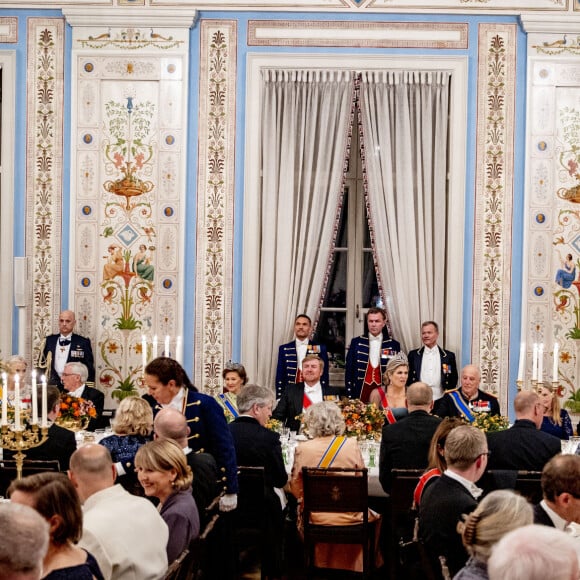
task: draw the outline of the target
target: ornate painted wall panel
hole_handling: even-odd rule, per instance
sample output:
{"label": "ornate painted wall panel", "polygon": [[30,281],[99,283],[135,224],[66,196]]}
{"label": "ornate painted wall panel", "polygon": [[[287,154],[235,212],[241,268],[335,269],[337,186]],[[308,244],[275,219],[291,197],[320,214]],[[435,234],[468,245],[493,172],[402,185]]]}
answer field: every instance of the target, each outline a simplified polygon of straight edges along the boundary
{"label": "ornate painted wall panel", "polygon": [[516,25],[481,24],[479,28],[479,49],[476,172],[475,207],[473,328],[472,360],[480,365],[482,373],[482,386],[500,396],[500,404],[505,413],[508,409],[509,339],[511,299],[511,264],[512,254],[511,241],[513,194],[513,150],[515,118],[516,46]]}
{"label": "ornate painted wall panel", "polygon": [[219,21],[201,20],[201,41],[198,173],[196,305],[195,320],[195,361],[194,368],[196,385],[208,393],[215,394],[222,389],[221,374],[224,362],[231,352],[232,298],[234,178],[235,160],[235,131],[237,22],[227,20]]}
{"label": "ornate painted wall panel", "polygon": [[78,318],[85,320],[85,334],[92,338],[95,352],[97,385],[110,397],[117,399],[130,393],[142,392],[142,364],[165,351],[165,337],[169,336],[169,355],[177,356],[177,338],[182,332],[182,309],[186,140],[187,112],[188,28],[97,27],[75,26],[73,34],[73,89],[71,175],[71,239],[73,243],[70,288]]}

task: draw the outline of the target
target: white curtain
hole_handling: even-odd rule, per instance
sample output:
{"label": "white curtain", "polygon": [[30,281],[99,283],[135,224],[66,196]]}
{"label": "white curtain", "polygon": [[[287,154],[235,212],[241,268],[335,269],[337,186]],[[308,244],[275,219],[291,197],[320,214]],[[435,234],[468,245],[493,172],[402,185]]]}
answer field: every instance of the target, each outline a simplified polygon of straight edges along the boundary
{"label": "white curtain", "polygon": [[273,386],[279,345],[292,339],[294,317],[304,311],[313,318],[317,312],[337,221],[337,209],[341,196],[354,90],[354,72],[338,71],[272,69],[263,71],[261,150],[262,187],[260,197],[261,213],[256,216],[255,232],[251,232],[251,224],[246,224],[244,235],[260,235],[258,318],[258,340],[256,353],[247,360],[252,379],[262,385]]}
{"label": "white curtain", "polygon": [[370,223],[379,278],[394,337],[400,341],[406,351],[420,343],[420,323],[425,320],[444,321],[446,268],[448,115],[450,74],[446,72],[407,72],[369,71],[361,74],[360,97],[364,159],[368,178],[367,199],[370,211]]}

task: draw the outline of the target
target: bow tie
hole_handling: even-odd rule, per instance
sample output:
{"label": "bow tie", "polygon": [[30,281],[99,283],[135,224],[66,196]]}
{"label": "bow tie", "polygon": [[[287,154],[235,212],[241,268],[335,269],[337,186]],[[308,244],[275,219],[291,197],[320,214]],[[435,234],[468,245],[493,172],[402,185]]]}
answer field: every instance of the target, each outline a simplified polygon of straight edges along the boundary
{"label": "bow tie", "polygon": [[382,344],[383,337],[382,335],[374,336],[373,335],[369,335],[369,342],[381,342]]}
{"label": "bow tie", "polygon": [[296,345],[299,346],[307,346],[308,344],[308,339],[302,341],[297,339],[296,341]]}
{"label": "bow tie", "polygon": [[315,386],[311,386],[305,385],[305,393],[312,393],[317,391],[317,387]]}
{"label": "bow tie", "polygon": [[61,338],[59,340],[59,345],[62,346],[66,346],[70,345],[71,341],[71,339]]}

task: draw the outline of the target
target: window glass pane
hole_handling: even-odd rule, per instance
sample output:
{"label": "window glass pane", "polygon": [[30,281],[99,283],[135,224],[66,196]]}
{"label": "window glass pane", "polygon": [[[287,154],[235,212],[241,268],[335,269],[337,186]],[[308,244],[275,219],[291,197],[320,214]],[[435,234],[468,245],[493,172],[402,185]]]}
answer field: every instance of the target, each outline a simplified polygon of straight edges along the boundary
{"label": "window glass pane", "polygon": [[326,345],[331,363],[331,368],[334,366],[343,367],[345,359],[345,338],[346,312],[321,311],[317,329],[316,336],[318,340]]}
{"label": "window glass pane", "polygon": [[340,219],[339,226],[335,247],[340,248],[346,248],[348,245],[347,227],[348,205],[348,187],[346,187],[344,192],[343,203]]}
{"label": "window glass pane", "polygon": [[367,249],[371,249],[371,245],[370,230],[368,224],[368,220],[366,214],[366,210],[365,212],[365,218],[363,228],[363,248]]}
{"label": "window glass pane", "polygon": [[363,258],[362,283],[362,296],[363,308],[367,308],[377,306],[382,306],[382,302],[379,294],[377,278],[373,260],[372,252],[368,251],[363,251]]}
{"label": "window glass pane", "polygon": [[326,295],[323,303],[323,307],[333,307],[346,308],[347,292],[346,293],[347,281],[347,254],[343,251],[336,251],[331,271]]}

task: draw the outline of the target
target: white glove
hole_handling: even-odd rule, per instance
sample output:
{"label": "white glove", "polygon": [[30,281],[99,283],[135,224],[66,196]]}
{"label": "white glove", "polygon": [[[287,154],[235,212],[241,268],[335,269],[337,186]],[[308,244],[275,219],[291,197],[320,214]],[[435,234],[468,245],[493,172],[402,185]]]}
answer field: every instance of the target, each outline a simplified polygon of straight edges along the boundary
{"label": "white glove", "polygon": [[237,506],[237,494],[225,494],[220,497],[219,504],[219,510],[222,512],[228,512],[234,510]]}

